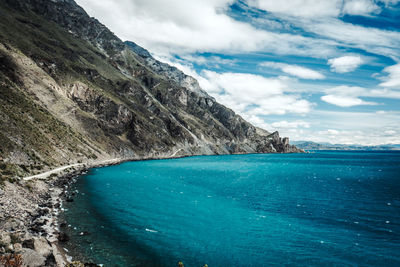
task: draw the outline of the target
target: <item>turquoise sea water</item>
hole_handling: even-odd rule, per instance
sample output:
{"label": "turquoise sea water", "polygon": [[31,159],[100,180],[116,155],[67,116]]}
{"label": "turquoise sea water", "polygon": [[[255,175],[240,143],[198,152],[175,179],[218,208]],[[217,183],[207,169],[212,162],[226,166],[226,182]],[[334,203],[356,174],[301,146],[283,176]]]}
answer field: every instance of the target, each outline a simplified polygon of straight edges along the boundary
{"label": "turquoise sea water", "polygon": [[70,225],[67,230],[72,239],[68,247],[74,254],[83,254],[84,259],[109,266],[176,266],[180,260],[187,266],[202,266],[206,263],[211,266],[400,266],[400,152],[339,152],[335,151],[304,154],[264,154],[190,157],[178,159],[129,162],[114,166],[93,169],[73,186],[78,193],[73,197],[75,201],[66,205],[67,210],[63,216]]}

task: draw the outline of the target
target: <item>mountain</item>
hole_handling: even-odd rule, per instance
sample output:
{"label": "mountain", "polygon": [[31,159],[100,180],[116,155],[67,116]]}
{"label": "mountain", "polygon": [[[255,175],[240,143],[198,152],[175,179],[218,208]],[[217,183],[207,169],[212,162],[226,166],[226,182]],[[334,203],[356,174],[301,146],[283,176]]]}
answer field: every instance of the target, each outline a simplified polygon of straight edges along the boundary
{"label": "mountain", "polygon": [[148,51],[132,42],[123,42],[96,19],[88,16],[86,12],[72,0],[1,0],[0,6],[0,176],[5,179],[35,173],[58,166],[95,159],[161,157],[210,154],[285,152],[301,152],[296,147],[289,144],[289,138],[280,138],[278,132],[271,133],[253,126],[230,109],[218,103],[201,88],[196,80],[175,68],[154,59]]}
{"label": "mountain", "polygon": [[400,145],[396,144],[392,144],[373,146],[351,145],[339,144],[321,143],[317,143],[310,141],[293,141],[292,143],[296,145],[299,148],[305,150],[364,150],[369,151],[396,150],[400,150]]}

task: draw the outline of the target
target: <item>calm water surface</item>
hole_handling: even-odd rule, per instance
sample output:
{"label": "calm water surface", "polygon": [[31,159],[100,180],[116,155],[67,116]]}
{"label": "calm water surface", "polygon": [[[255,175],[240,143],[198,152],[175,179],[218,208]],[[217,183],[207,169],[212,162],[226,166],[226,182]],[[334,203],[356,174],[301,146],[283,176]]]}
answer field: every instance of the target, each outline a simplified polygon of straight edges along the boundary
{"label": "calm water surface", "polygon": [[270,154],[211,156],[203,156],[178,159],[129,162],[114,166],[93,169],[72,187],[77,193],[74,197],[74,202],[66,204],[67,211],[63,215],[70,226],[66,228],[72,239],[68,247],[73,254],[79,254],[86,260],[110,266],[177,266],[178,261],[184,262],[185,266],[202,266],[206,263],[211,266],[400,266],[400,152],[339,152],[335,151],[304,154]]}

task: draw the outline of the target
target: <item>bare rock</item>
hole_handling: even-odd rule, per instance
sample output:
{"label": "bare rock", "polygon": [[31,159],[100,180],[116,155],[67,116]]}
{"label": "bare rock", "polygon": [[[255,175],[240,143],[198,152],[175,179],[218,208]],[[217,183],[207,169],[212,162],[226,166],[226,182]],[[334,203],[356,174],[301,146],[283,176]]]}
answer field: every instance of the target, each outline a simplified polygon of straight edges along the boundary
{"label": "bare rock", "polygon": [[14,251],[18,253],[18,252],[22,251],[23,248],[21,243],[16,243],[12,246],[14,247]]}
{"label": "bare rock", "polygon": [[22,257],[23,261],[23,266],[26,267],[37,267],[42,266],[45,264],[46,258],[41,255],[37,252],[31,249],[25,248],[23,248],[21,252]]}
{"label": "bare rock", "polygon": [[282,140],[282,142],[284,146],[288,146],[289,144],[289,138],[288,137],[284,137]]}
{"label": "bare rock", "polygon": [[52,248],[51,247],[48,243],[46,239],[42,237],[41,237],[34,240],[34,250],[40,254],[41,255],[47,258],[52,252]]}
{"label": "bare rock", "polygon": [[5,233],[0,233],[0,239],[1,243],[6,244],[10,244],[11,242],[11,238],[9,234],[4,232]]}
{"label": "bare rock", "polygon": [[57,265],[58,266],[66,266],[67,263],[65,258],[60,250],[60,249],[57,245],[53,243],[52,245],[53,253],[54,258]]}

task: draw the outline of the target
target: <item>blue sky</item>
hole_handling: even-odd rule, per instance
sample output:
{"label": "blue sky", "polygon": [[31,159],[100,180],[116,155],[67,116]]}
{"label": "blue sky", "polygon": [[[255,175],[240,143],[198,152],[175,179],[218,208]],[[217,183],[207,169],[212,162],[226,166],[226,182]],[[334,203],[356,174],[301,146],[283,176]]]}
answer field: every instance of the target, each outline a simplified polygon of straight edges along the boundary
{"label": "blue sky", "polygon": [[76,0],[86,11],[106,25],[122,39],[134,41],[150,51],[154,57],[177,67],[197,79],[203,88],[220,102],[231,108],[253,124],[271,131],[278,130],[284,136],[288,136],[293,140],[308,140],[320,142],[373,145],[400,142],[400,0],[235,0]]}

